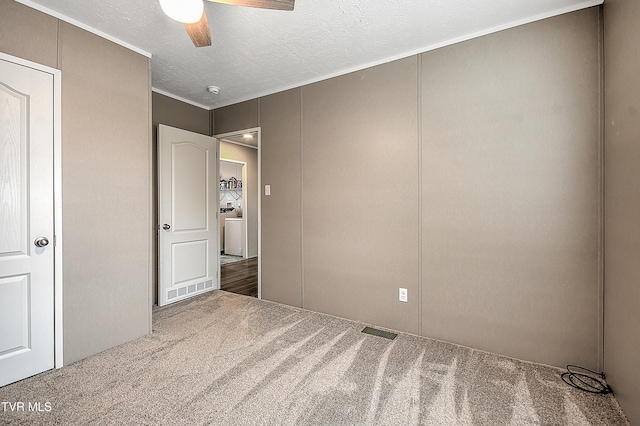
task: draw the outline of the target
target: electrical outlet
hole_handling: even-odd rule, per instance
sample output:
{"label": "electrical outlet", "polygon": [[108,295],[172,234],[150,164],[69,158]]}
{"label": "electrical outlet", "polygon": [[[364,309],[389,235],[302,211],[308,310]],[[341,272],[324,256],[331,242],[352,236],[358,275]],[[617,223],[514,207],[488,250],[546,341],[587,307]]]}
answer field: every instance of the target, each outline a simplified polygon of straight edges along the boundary
{"label": "electrical outlet", "polygon": [[408,290],[405,288],[399,288],[399,301],[402,302],[408,302]]}

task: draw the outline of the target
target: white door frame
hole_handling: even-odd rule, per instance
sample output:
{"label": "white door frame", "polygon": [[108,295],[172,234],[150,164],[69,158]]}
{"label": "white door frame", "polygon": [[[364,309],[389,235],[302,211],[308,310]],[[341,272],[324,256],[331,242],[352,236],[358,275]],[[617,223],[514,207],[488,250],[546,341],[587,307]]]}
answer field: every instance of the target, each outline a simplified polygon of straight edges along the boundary
{"label": "white door frame", "polygon": [[[230,137],[241,135],[245,133],[257,133],[257,154],[258,168],[257,172],[258,176],[258,195],[257,199],[258,207],[257,212],[258,236],[257,240],[258,258],[258,299],[262,299],[261,282],[261,269],[262,259],[261,252],[262,248],[261,239],[262,216],[261,203],[262,186],[261,171],[261,127],[255,127],[216,135],[212,136],[218,140],[218,152],[220,151],[219,142],[222,141],[254,149],[256,149],[256,147],[249,145],[223,139]],[[246,236],[247,250],[248,252],[248,236]],[[220,283],[220,276],[218,280]]]}
{"label": "white door frame", "polygon": [[54,316],[54,368],[61,368],[63,364],[63,312],[62,307],[63,281],[62,242],[62,206],[61,131],[61,71],[50,67],[0,52],[0,59],[53,75],[54,104],[53,135],[53,159],[54,177],[53,181],[54,201]]}

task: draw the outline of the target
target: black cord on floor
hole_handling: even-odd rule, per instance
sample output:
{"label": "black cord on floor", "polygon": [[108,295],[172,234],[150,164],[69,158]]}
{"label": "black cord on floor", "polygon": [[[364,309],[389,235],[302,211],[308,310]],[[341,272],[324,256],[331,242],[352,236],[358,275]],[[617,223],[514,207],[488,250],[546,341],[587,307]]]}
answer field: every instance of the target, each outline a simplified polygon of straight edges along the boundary
{"label": "black cord on floor", "polygon": [[574,365],[567,365],[567,372],[563,373],[561,376],[564,382],[573,387],[586,392],[597,394],[613,394],[612,388],[604,382],[605,377],[605,373],[597,373],[586,368]]}

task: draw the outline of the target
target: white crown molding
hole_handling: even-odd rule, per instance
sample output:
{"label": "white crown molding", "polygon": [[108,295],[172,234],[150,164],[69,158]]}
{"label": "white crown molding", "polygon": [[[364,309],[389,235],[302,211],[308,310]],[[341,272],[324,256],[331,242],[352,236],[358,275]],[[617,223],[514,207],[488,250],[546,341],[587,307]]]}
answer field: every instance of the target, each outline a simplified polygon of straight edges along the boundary
{"label": "white crown molding", "polygon": [[602,4],[605,0],[586,0],[586,1],[567,7],[557,9],[522,19],[509,22],[504,24],[450,39],[435,44],[427,45],[418,49],[402,53],[376,61],[341,70],[333,73],[289,85],[280,86],[261,93],[251,95],[250,97],[244,97],[226,101],[208,108],[215,109],[258,98],[288,90],[308,85],[336,77],[409,57],[479,37],[530,23]]}
{"label": "white crown molding", "polygon": [[152,87],[152,92],[154,92],[174,99],[206,110],[209,111],[213,109],[213,108],[203,105],[193,101],[173,94],[154,87]]}
{"label": "white crown molding", "polygon": [[130,44],[94,28],[82,23],[63,14],[48,8],[29,0],[14,0],[17,2],[34,9],[54,17],[92,33],[98,36],[113,42],[121,46],[147,57],[149,58],[153,57],[151,53]]}

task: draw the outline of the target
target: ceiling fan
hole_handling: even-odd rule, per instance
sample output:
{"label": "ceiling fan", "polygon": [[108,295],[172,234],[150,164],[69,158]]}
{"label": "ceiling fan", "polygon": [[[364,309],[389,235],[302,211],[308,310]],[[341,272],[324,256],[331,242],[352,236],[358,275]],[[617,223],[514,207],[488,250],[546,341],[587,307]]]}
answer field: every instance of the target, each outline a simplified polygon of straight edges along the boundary
{"label": "ceiling fan", "polygon": [[[162,9],[166,15],[175,20],[184,23],[185,28],[189,36],[196,47],[211,46],[211,37],[204,6],[203,0],[159,0]],[[294,9],[294,0],[207,0],[215,2],[248,7],[290,11]]]}

